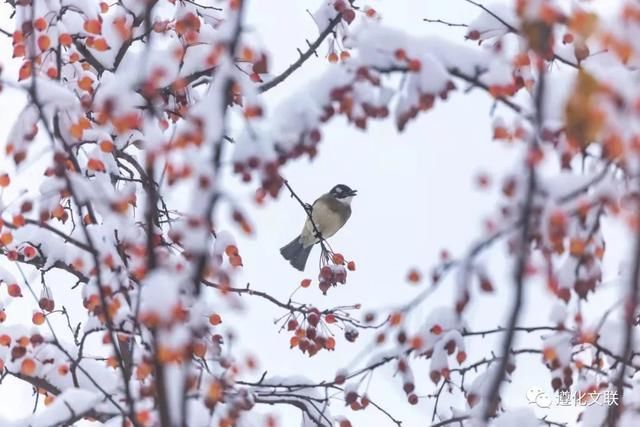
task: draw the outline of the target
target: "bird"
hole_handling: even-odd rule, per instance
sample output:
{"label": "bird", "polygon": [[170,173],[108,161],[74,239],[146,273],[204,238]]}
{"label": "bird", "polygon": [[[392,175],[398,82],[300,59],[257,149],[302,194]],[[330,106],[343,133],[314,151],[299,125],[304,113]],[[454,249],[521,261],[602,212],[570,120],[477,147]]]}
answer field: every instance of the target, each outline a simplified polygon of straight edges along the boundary
{"label": "bird", "polygon": [[[321,196],[311,205],[305,205],[308,215],[301,233],[289,243],[280,249],[281,255],[297,270],[304,271],[308,257],[313,247],[320,239],[317,232],[319,232],[322,238],[328,238],[332,236],[343,227],[351,215],[351,203],[357,191],[344,184],[337,184],[329,192]],[[314,230],[314,223],[318,231]]]}

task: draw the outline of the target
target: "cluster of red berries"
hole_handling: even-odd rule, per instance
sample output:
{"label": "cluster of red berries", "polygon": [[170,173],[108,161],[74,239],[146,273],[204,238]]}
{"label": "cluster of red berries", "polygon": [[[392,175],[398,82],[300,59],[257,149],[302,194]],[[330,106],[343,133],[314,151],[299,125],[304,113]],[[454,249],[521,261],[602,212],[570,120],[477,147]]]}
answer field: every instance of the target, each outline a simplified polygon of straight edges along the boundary
{"label": "cluster of red berries", "polygon": [[291,317],[287,322],[287,330],[295,333],[290,339],[290,344],[291,348],[298,347],[302,353],[308,354],[310,358],[321,350],[324,349],[331,351],[335,350],[336,343],[334,338],[330,336],[326,336],[319,330],[320,328],[328,330],[327,323],[334,323],[336,318],[331,314],[324,315],[324,321],[323,316],[317,308],[311,308],[304,317],[301,324],[295,317]]}
{"label": "cluster of red berries", "polygon": [[241,175],[242,181],[246,183],[251,182],[252,178],[252,172],[257,172],[261,177],[261,188],[273,197],[277,196],[283,184],[283,181],[278,171],[280,166],[284,164],[288,160],[288,156],[281,156],[279,160],[275,161],[263,161],[256,156],[252,156],[242,163],[238,161],[234,163],[234,173]]}
{"label": "cluster of red berries", "polygon": [[331,286],[335,286],[339,283],[342,284],[346,283],[346,279],[347,273],[346,269],[342,266],[327,266],[322,267],[320,271],[319,278],[319,287],[322,292],[326,295],[327,291]]}
{"label": "cluster of red berries", "polygon": [[324,265],[321,269],[319,275],[319,288],[325,296],[330,287],[337,286],[338,283],[345,284],[347,276],[347,270],[354,271],[356,267],[354,261],[346,262],[343,255],[335,253],[330,257],[334,265]]}

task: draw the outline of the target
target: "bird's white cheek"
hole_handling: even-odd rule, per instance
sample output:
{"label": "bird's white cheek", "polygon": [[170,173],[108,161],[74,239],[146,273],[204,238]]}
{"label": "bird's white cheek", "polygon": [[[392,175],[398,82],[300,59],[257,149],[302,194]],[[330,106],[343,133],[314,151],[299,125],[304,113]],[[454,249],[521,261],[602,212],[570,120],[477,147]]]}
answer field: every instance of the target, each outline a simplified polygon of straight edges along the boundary
{"label": "bird's white cheek", "polygon": [[338,199],[340,202],[346,205],[350,205],[353,199],[353,196],[349,196],[341,199]]}

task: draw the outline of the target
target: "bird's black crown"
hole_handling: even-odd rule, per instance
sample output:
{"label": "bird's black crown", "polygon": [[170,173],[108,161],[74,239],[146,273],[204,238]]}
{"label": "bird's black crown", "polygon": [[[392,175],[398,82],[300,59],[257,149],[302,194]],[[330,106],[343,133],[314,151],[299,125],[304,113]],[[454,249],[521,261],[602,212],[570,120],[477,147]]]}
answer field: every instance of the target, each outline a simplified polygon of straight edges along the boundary
{"label": "bird's black crown", "polygon": [[340,199],[354,196],[357,194],[357,190],[352,189],[346,185],[342,184],[338,184],[331,189],[330,194],[336,198]]}

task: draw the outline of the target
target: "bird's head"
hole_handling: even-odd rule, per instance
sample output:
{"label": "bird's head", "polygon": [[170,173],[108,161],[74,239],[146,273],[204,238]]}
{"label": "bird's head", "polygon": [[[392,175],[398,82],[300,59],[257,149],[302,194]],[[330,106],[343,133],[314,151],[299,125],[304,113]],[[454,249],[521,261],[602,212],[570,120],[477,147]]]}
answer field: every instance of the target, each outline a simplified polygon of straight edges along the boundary
{"label": "bird's head", "polygon": [[352,189],[346,185],[342,184],[338,184],[331,189],[329,194],[336,199],[345,203],[349,204],[353,198],[357,194],[357,190]]}

